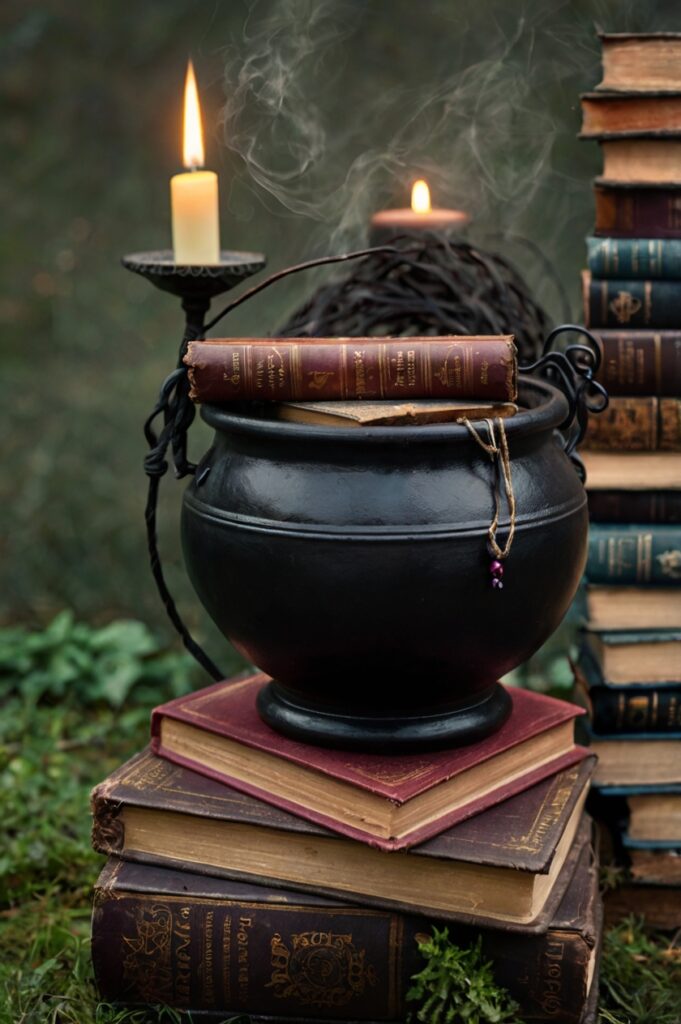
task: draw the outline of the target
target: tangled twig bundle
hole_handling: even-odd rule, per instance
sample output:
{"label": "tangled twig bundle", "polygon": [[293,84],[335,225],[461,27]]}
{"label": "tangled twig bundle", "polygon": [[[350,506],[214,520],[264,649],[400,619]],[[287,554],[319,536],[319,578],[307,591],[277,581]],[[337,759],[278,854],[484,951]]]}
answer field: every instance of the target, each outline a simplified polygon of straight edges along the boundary
{"label": "tangled twig bundle", "polygon": [[345,276],[320,287],[305,304],[296,311],[278,333],[291,337],[335,337],[471,334],[514,334],[521,360],[531,360],[537,357],[550,324],[548,316],[532,298],[527,286],[515,269],[499,255],[485,252],[466,242],[425,234],[417,238],[404,236],[392,242],[401,252],[377,252],[367,257]]}

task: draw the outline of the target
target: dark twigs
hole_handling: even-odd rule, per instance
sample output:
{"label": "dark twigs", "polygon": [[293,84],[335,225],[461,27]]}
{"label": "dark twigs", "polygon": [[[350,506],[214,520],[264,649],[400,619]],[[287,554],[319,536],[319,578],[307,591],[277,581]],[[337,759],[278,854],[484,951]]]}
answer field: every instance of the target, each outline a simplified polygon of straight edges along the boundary
{"label": "dark twigs", "polygon": [[393,240],[392,247],[369,255],[344,276],[322,286],[291,316],[278,333],[287,336],[433,336],[451,334],[514,334],[521,360],[536,360],[550,325],[549,317],[534,300],[523,280],[511,265],[499,255],[485,252],[466,242],[451,240],[439,235],[425,234],[421,236],[404,236]]}

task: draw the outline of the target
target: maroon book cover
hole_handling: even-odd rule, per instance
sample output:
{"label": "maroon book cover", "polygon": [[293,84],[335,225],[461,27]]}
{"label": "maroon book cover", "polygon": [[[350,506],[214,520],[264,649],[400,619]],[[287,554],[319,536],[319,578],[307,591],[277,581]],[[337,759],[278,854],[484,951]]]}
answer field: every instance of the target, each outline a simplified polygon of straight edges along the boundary
{"label": "maroon book cover", "polygon": [[596,179],[594,188],[596,211],[595,235],[605,237],[662,238],[674,238],[681,236],[681,187],[670,185],[656,186],[648,184],[620,184],[602,179]]}
{"label": "maroon book cover", "polygon": [[585,751],[578,746],[558,758],[552,758],[523,774],[415,829],[406,836],[385,838],[333,818],[319,810],[269,792],[254,781],[214,770],[192,757],[168,749],[163,740],[163,720],[171,718],[266,753],[370,793],[398,807],[437,786],[550,729],[583,714],[583,710],[565,702],[524,690],[510,689],[513,709],[508,721],[491,737],[459,749],[388,756],[332,750],[301,743],[273,731],[259,717],[256,706],[257,693],[270,679],[262,673],[245,679],[222,682],[154,709],[151,722],[152,750],[162,757],[226,783],[239,790],[344,834],[387,850],[401,849],[419,843],[456,823],[508,798],[585,756]]}
{"label": "maroon book cover", "polygon": [[512,335],[495,336],[383,338],[283,339],[217,339],[190,342],[184,360],[189,369],[190,397],[199,402],[223,402],[257,399],[276,401],[335,399],[467,398],[515,401],[517,389],[517,357]]}

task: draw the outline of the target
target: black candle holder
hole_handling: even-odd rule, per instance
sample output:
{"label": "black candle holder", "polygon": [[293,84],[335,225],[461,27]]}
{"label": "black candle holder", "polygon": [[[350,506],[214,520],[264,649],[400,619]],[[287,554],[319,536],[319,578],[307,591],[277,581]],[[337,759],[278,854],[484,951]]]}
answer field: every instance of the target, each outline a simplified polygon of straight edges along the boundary
{"label": "black candle holder", "polygon": [[[176,263],[171,250],[162,250],[130,254],[122,258],[123,267],[145,278],[158,288],[180,298],[185,315],[185,326],[179,350],[176,368],[164,381],[156,405],[143,426],[149,449],[143,465],[149,480],[145,517],[151,571],[170,620],[181,637],[185,647],[214,679],[222,678],[221,672],[191,636],[179,613],[165,580],[158,546],[157,529],[157,510],[160,481],[170,467],[165,455],[171,449],[176,479],[195,474],[196,466],[187,459],[187,431],[195,416],[195,407],[189,396],[187,369],[183,361],[188,342],[204,337],[206,315],[214,298],[225,293],[264,268],[267,258],[259,253],[222,250],[219,263],[207,265],[185,265]],[[161,416],[164,423],[158,432],[154,423]]]}

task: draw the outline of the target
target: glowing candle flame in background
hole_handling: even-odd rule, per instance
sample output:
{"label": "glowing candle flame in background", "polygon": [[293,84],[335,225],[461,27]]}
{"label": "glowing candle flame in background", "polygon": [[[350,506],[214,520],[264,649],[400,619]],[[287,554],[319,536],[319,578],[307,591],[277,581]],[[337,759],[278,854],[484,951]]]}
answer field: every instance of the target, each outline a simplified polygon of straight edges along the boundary
{"label": "glowing candle flame in background", "polygon": [[411,208],[416,213],[428,213],[431,209],[431,203],[429,186],[425,180],[421,179],[415,181],[412,187],[411,200]]}
{"label": "glowing candle flame in background", "polygon": [[185,167],[191,169],[203,167],[204,163],[204,152],[201,116],[197,85],[192,61],[188,60],[184,93],[183,161]]}

